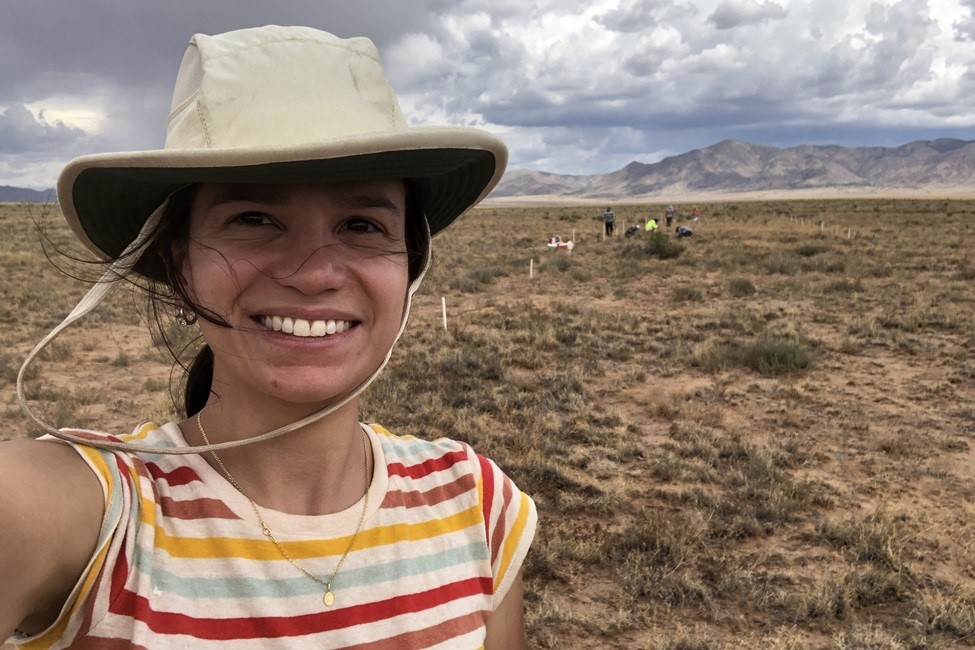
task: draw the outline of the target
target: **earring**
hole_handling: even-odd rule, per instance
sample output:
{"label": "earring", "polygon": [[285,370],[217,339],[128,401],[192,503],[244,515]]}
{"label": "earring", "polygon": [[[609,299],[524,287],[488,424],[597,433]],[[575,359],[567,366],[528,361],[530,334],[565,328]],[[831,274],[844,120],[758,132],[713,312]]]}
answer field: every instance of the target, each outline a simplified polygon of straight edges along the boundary
{"label": "earring", "polygon": [[191,312],[188,314],[184,307],[180,306],[178,309],[176,317],[176,323],[181,326],[186,326],[191,325],[197,322],[198,316],[195,312]]}

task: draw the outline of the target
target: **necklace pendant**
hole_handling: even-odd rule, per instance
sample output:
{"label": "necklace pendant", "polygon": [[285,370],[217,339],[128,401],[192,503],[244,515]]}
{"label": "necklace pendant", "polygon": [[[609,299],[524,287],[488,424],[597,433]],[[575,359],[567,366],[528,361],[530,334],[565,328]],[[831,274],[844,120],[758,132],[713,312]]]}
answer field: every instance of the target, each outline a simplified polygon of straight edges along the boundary
{"label": "necklace pendant", "polygon": [[323,602],[325,606],[331,607],[334,602],[334,596],[330,589],[325,592],[323,598]]}

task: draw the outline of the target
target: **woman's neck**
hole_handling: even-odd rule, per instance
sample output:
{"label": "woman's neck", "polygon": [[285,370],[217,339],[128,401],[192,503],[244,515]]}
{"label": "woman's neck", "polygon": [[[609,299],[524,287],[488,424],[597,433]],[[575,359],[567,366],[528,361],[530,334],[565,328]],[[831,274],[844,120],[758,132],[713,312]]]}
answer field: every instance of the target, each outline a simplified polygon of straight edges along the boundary
{"label": "woman's neck", "polygon": [[[371,474],[371,446],[364,443],[364,434],[358,422],[358,400],[354,400],[334,412],[302,428],[273,439],[220,451],[218,456],[245,496],[262,507],[295,514],[326,514],[343,510],[356,503],[368,488],[367,476]],[[202,424],[210,443],[249,439],[303,418],[319,409],[281,408],[277,409],[230,403],[224,399],[213,397],[200,414],[179,423],[185,438],[191,444],[206,444],[198,423]],[[210,452],[201,455],[218,473],[227,478],[226,473]]]}

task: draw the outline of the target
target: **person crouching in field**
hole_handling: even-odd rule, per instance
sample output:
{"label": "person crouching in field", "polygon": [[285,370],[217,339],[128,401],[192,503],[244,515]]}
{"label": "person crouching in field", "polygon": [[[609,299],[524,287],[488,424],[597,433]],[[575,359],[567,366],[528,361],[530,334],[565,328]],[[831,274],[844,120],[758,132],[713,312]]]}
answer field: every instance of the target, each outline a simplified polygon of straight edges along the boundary
{"label": "person crouching in field", "polygon": [[[66,165],[57,188],[63,214],[82,243],[112,266],[62,326],[83,315],[125,276],[144,285],[159,310],[169,310],[184,327],[198,327],[206,344],[189,369],[182,421],[140,425],[127,435],[46,426],[49,437],[0,444],[0,635],[31,647],[237,647],[524,648],[521,570],[536,526],[536,507],[495,464],[459,441],[413,439],[359,421],[360,394],[384,368],[408,318],[411,299],[428,267],[430,240],[495,187],[506,165],[507,149],[494,136],[465,127],[408,128],[368,38],[342,39],[310,28],[269,26],[212,36],[194,35],[179,71],[164,150],[81,157]],[[60,330],[60,325],[29,355],[24,368]]]}

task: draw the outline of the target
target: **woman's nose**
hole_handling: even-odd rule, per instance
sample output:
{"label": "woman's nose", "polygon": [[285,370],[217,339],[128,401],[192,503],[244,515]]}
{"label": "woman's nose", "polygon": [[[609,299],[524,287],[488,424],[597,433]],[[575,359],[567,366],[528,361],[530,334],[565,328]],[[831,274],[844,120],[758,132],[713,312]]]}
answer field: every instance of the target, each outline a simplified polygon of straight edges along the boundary
{"label": "woman's nose", "polygon": [[315,247],[307,242],[303,245],[294,247],[290,250],[284,251],[283,256],[272,275],[281,284],[292,287],[307,295],[340,288],[348,279],[348,261],[340,244],[322,244]]}

